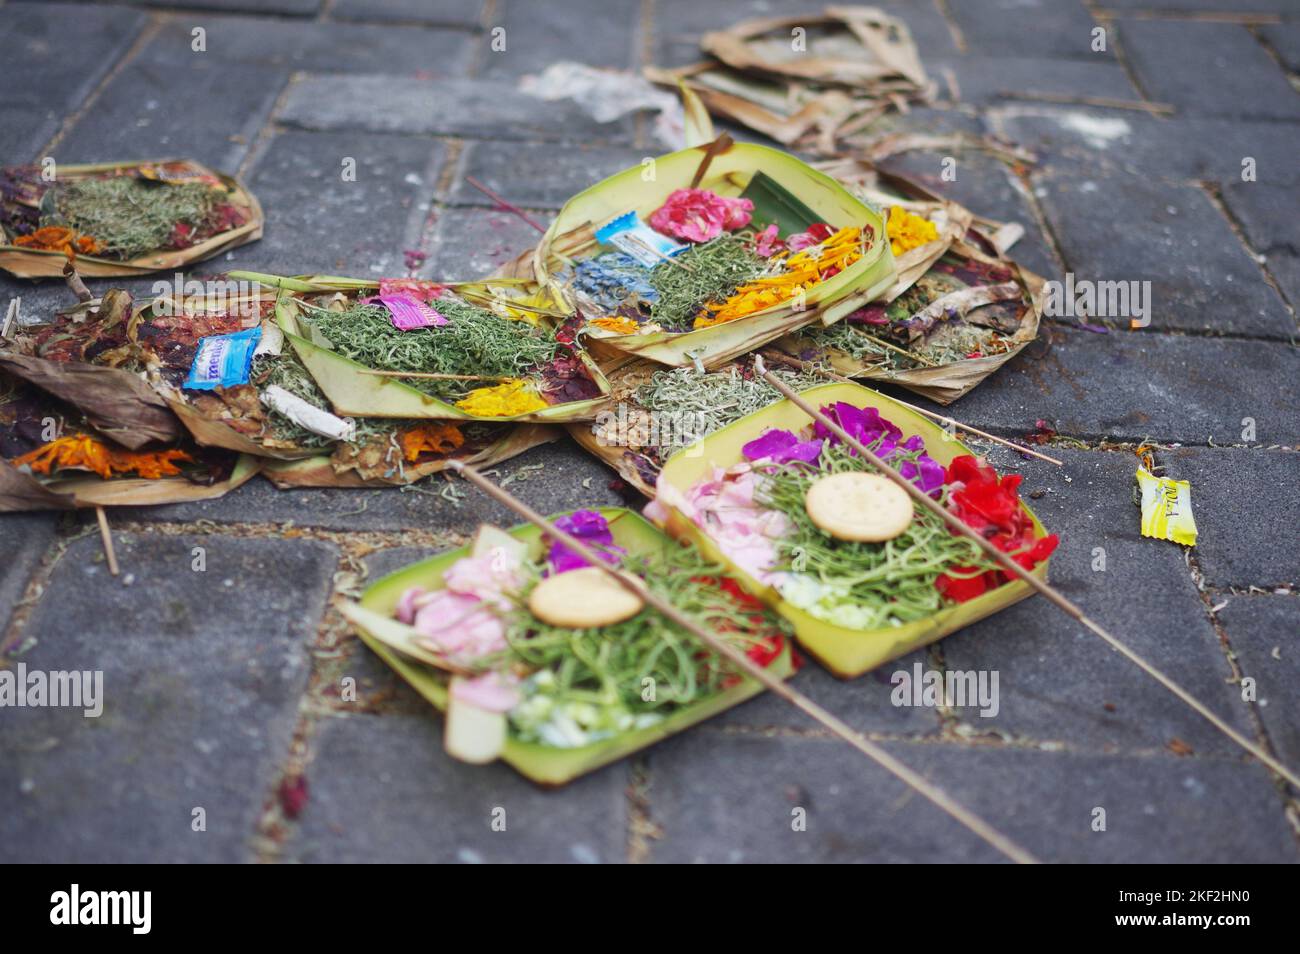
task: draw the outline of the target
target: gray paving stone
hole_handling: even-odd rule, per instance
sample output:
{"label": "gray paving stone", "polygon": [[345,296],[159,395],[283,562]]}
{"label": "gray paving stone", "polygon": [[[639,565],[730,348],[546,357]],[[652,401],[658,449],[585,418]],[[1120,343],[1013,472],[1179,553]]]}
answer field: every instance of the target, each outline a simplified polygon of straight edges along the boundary
{"label": "gray paving stone", "polygon": [[227,173],[237,168],[289,78],[287,69],[246,64],[232,68],[210,58],[182,68],[145,63],[132,64],[115,76],[95,102],[94,107],[81,118],[54,151],[61,162],[98,162],[125,159],[183,156],[197,159]]}
{"label": "gray paving stone", "polygon": [[[425,137],[360,133],[313,133],[291,130],[276,135],[257,159],[246,182],[260,199],[267,219],[262,241],[241,247],[218,260],[222,269],[242,268],[287,275],[319,273],[373,278],[405,275],[404,249],[417,248],[446,151],[441,143]],[[344,170],[355,166],[355,181],[343,181]]]}
{"label": "gray paving stone", "polygon": [[440,552],[432,548],[415,546],[398,546],[379,550],[364,558],[367,571],[367,584],[372,583],[411,564],[428,558]]}
{"label": "gray paving stone", "polygon": [[614,174],[639,165],[644,158],[653,158],[659,151],[619,147],[573,147],[562,150],[529,148],[521,150],[505,148],[490,142],[467,143],[461,157],[460,174],[452,188],[449,201],[454,205],[495,207],[496,203],[463,179],[469,175],[516,205],[530,209],[558,209],[572,196]]}
{"label": "gray paving stone", "polygon": [[[361,490],[276,490],[267,480],[253,480],[219,500],[123,510],[132,519],[156,521],[211,520],[218,523],[291,523],[297,526],[342,530],[400,530],[412,527],[436,528],[451,533],[470,534],[484,521],[512,527],[521,521],[456,478],[455,491],[463,495],[456,504],[442,495],[448,480],[437,475],[411,489],[384,488]],[[568,440],[535,448],[497,467],[494,480],[514,475],[510,489],[544,514],[585,506],[622,505],[623,499],[609,487],[614,473]]]}
{"label": "gray paving stone", "polygon": [[[1080,177],[1075,170],[1051,170],[1035,179],[1035,189],[1059,243],[1067,266],[1078,281],[1150,282],[1149,317],[1151,328],[1245,334],[1286,339],[1294,333],[1294,323],[1277,294],[1264,281],[1259,265],[1232,233],[1231,227],[1203,190],[1191,186],[1171,185],[1128,176]],[[1126,316],[1106,315],[1120,325],[1127,325]]]}
{"label": "gray paving stone", "polygon": [[[1210,437],[1225,441],[1241,431],[1240,418],[1249,415],[1268,422],[1279,443],[1290,444],[1300,440],[1300,415],[1276,382],[1293,380],[1300,371],[1300,353],[1283,343],[1166,335],[1149,331],[1115,331],[1105,335],[1055,326],[1040,334],[1051,334],[1050,348],[1040,341],[1013,359],[948,411],[959,419],[1007,435],[1022,435],[1032,430],[1036,419],[1055,420],[1061,433],[1082,438],[1136,441],[1156,437],[1165,442],[1205,443]],[[898,391],[906,400],[925,404],[909,392]]]}
{"label": "gray paving stone", "polygon": [[[429,715],[376,716],[362,715],[331,718],[320,726],[315,757],[307,770],[312,796],[286,849],[287,858],[309,862],[501,862],[524,861],[571,862],[620,862],[625,856],[627,762],[617,763],[551,793],[538,788],[502,763],[478,767],[454,761],[443,749],[441,720],[431,708]],[[505,831],[494,831],[491,825],[503,809]]]}
{"label": "gray paving stone", "polygon": [[[421,276],[446,280],[461,280],[480,277],[491,274],[537,244],[542,234],[512,213],[485,209],[452,207],[438,213],[429,259],[420,269]],[[548,225],[552,215],[544,211],[529,211],[530,217],[543,226]]]}
{"label": "gray paving stone", "polygon": [[52,108],[13,106],[0,106],[0,164],[11,165],[26,164],[38,159],[38,151],[54,137],[61,125],[61,119],[58,111]]}
{"label": "gray paving stone", "polygon": [[1037,57],[970,56],[940,60],[925,58],[926,71],[933,77],[941,76],[944,68],[950,68],[956,75],[963,102],[981,105],[995,104],[1028,93],[1073,96],[1087,96],[1136,101],[1139,97],[1121,67],[1113,60],[1103,60],[1099,53],[1096,61]]}
{"label": "gray paving stone", "polygon": [[1163,11],[1177,13],[1208,13],[1237,12],[1266,15],[1275,14],[1295,16],[1295,7],[1291,0],[1200,0],[1105,0],[1104,9],[1119,11],[1139,10],[1144,11]]}
{"label": "gray paving stone", "polygon": [[478,26],[485,0],[338,0],[331,6],[331,16],[337,20],[347,20],[419,22],[450,26],[471,27]]}
{"label": "gray paving stone", "polygon": [[364,76],[311,75],[292,86],[279,118],[288,125],[320,130],[356,129],[377,132],[427,133],[511,141],[532,140],[571,143],[631,142],[633,125],[626,119],[606,124],[597,123],[570,100],[547,102],[518,91],[511,80],[446,80],[434,82],[423,79]]}
{"label": "gray paving stone", "polygon": [[[291,736],[308,673],[307,646],[323,608],[336,558],[332,548],[312,542],[121,534],[115,538],[124,575],[114,581],[103,564],[97,535],[76,542],[56,567],[47,594],[27,625],[40,641],[22,660],[30,669],[103,671],[103,713],[95,719],[69,708],[23,708],[6,715],[7,730],[0,735],[0,786],[6,811],[0,812],[0,838],[8,860],[78,862],[239,861],[250,857],[249,843],[265,797]],[[206,810],[206,832],[191,831],[192,809]],[[206,571],[192,571],[194,546],[205,547]]]}
{"label": "gray paving stone", "polygon": [[[1098,25],[1079,0],[950,0],[948,9],[962,34],[967,47],[972,53],[999,56],[1064,57],[1102,60],[1114,57],[1113,44],[1108,40],[1105,51],[1093,51],[1093,31]],[[931,51],[922,49],[923,58],[932,55]]]}
{"label": "gray paving stone", "polygon": [[22,597],[28,583],[55,539],[59,516],[52,513],[0,513],[0,553],[5,554],[0,566],[0,641],[3,641],[16,604]]}
{"label": "gray paving stone", "polygon": [[[799,649],[804,659],[803,667],[790,681],[791,685],[857,729],[875,733],[906,734],[910,736],[937,735],[940,727],[940,714],[933,708],[894,705],[890,700],[895,685],[889,681],[895,672],[902,671],[911,676],[916,662],[928,667],[925,650],[914,652],[854,680],[837,679]],[[711,727],[744,727],[762,729],[818,730],[819,726],[805,714],[770,693],[765,693],[708,722]]]}
{"label": "gray paving stone", "polygon": [[886,160],[880,164],[882,168],[908,177],[922,184],[935,193],[959,202],[978,214],[1002,221],[1018,222],[1025,227],[1025,234],[1009,252],[1011,257],[1035,273],[1048,278],[1060,279],[1062,270],[1041,229],[1021,185],[1014,175],[1000,160],[983,153],[967,150],[956,154],[955,179],[947,182],[943,177],[945,156],[929,152],[908,152]]}
{"label": "gray paving stone", "polygon": [[[472,40],[466,32],[410,25],[394,26],[220,17],[192,14],[170,20],[140,54],[141,61],[160,65],[187,66],[202,57],[229,64],[249,64],[338,73],[350,72],[383,73],[440,77],[461,76],[469,63]],[[206,30],[204,52],[194,52],[192,31],[197,26]]]}
{"label": "gray paving stone", "polygon": [[1269,253],[1280,250],[1294,255],[1300,253],[1300,226],[1290,208],[1290,199],[1294,193],[1291,188],[1259,182],[1232,182],[1224,188],[1222,196],[1231,213],[1240,223],[1252,247],[1259,253]]}
{"label": "gray paving stone", "polygon": [[128,48],[147,18],[135,11],[94,7],[85,5],[47,2],[42,4],[12,3],[0,10],[0,68],[3,72],[6,106],[40,107],[63,112],[74,110],[96,86]]}
{"label": "gray paving stone", "polygon": [[[638,0],[573,0],[540,8],[523,0],[499,0],[494,6],[488,34],[480,39],[486,49],[480,59],[480,75],[491,78],[510,78],[538,72],[557,60],[577,60],[589,65],[626,71],[639,65],[641,7]],[[504,49],[498,49],[498,40],[504,40]]]}
{"label": "gray paving stone", "polygon": [[1118,27],[1126,57],[1136,74],[1138,82],[1151,99],[1172,104],[1190,114],[1243,118],[1300,119],[1300,98],[1275,62],[1245,28],[1233,24],[1163,20],[1123,20]]}
{"label": "gray paving stone", "polygon": [[[1224,680],[1232,674],[1179,546],[1140,537],[1138,508],[1131,502],[1137,459],[1129,452],[1094,452],[1052,448],[1052,453],[1067,463],[1064,468],[1003,453],[991,456],[1000,470],[1025,474],[1022,496],[1061,542],[1049,568],[1053,585],[1108,630],[1249,735],[1249,713]],[[1022,738],[1060,742],[1089,751],[1159,750],[1179,738],[1199,753],[1234,754],[1235,746],[1208,723],[1099,639],[1042,598],[1034,597],[945,639],[941,645],[948,671],[999,671],[1000,712],[987,718],[969,709],[956,713],[975,733],[995,731]]]}
{"label": "gray paving stone", "polygon": [[1190,118],[1154,119],[1130,111],[1015,107],[998,111],[1004,118],[997,124],[1009,138],[1035,150],[1046,151],[1051,164],[1055,155],[1078,160],[1089,165],[1080,175],[1115,170],[1158,180],[1212,180],[1225,183],[1241,182],[1244,158],[1254,158],[1258,183],[1283,186],[1300,181],[1300,164],[1295,163],[1296,129],[1288,123]]}
{"label": "gray paving stone", "polygon": [[1289,70],[1293,72],[1300,72],[1300,21],[1259,26],[1258,31],[1266,42],[1278,55]]}
{"label": "gray paving stone", "polygon": [[[28,163],[38,158],[37,153],[59,130],[64,114],[77,108],[115,64],[146,20],[141,14],[89,7],[78,4],[47,3],[41,5],[12,3],[0,10],[0,64],[6,92],[4,105],[0,105],[0,164]],[[68,63],[77,63],[78,69],[68,69]]]}
{"label": "gray paving stone", "polygon": [[[805,863],[914,862],[989,862],[1005,860],[999,853],[881,769],[834,740],[725,736],[705,730],[671,739],[649,753],[649,814],[664,834],[650,844],[653,862],[792,862]],[[1040,859],[1051,862],[1295,862],[1297,850],[1274,789],[1262,769],[1231,761],[1086,756],[1017,749],[885,742],[884,747]],[[1095,808],[1105,808],[1107,831],[1095,833],[1091,827]],[[796,808],[806,811],[806,831],[791,830]]]}
{"label": "gray paving stone", "polygon": [[1293,595],[1228,596],[1228,604],[1217,614],[1243,675],[1255,680],[1258,711],[1276,755],[1289,767],[1300,763],[1300,729],[1294,717],[1297,689],[1300,679],[1300,601]]}
{"label": "gray paving stone", "polygon": [[[1209,585],[1223,587],[1269,586],[1300,582],[1300,538],[1291,532],[1278,533],[1278,489],[1293,486],[1300,471],[1300,453],[1280,451],[1190,447],[1163,451],[1158,455],[1168,477],[1191,481],[1193,508],[1199,534],[1194,553]],[[1256,443],[1266,445],[1274,443],[1270,436],[1270,420],[1255,419]],[[1242,439],[1239,427],[1234,441]]]}

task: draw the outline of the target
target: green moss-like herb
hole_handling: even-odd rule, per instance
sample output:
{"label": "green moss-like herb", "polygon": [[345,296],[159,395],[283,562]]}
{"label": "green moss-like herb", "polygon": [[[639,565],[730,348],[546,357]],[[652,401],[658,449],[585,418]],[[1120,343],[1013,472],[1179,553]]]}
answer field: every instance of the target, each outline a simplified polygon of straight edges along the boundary
{"label": "green moss-like herb", "polygon": [[765,274],[769,263],[750,249],[748,242],[740,235],[724,233],[713,240],[690,248],[674,258],[673,262],[663,262],[655,266],[650,275],[650,283],[658,293],[658,299],[651,308],[651,320],[670,331],[688,331],[705,304],[723,301],[732,295],[738,287]]}
{"label": "green moss-like herb", "polygon": [[[434,307],[450,321],[447,325],[403,331],[393,326],[388,309],[378,305],[355,305],[341,312],[308,306],[303,318],[331,343],[336,352],[369,367],[380,370],[508,377],[527,377],[559,356],[561,346],[548,331],[521,321],[503,318],[490,311],[449,297],[437,299]],[[491,382],[406,379],[405,383],[445,401],[453,401],[475,388],[485,386]]]}
{"label": "green moss-like herb", "polygon": [[221,195],[220,191],[202,183],[173,185],[149,182],[126,176],[107,178],[87,178],[56,184],[44,202],[52,203],[52,211],[42,217],[41,225],[62,225],[95,239],[103,246],[103,254],[129,260],[154,250],[171,247],[173,231],[181,222],[199,230],[211,220]]}
{"label": "green moss-like herb", "polygon": [[[634,400],[646,409],[659,414],[671,414],[692,420],[691,439],[698,440],[735,421],[781,400],[783,395],[761,378],[743,373],[734,365],[723,370],[701,373],[690,367],[656,372],[649,383],[635,391]],[[797,392],[828,382],[824,376],[811,372],[777,369],[774,373]]]}

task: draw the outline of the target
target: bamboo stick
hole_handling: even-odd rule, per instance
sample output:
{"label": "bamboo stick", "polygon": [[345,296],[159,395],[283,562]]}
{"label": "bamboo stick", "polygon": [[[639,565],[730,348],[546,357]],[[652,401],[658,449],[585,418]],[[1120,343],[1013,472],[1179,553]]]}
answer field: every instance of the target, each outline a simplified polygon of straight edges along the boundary
{"label": "bamboo stick", "polygon": [[473,187],[494,201],[503,209],[515,215],[542,234],[546,233],[547,229],[535,220],[520,208],[507,201],[497,193],[481,183],[472,176],[466,176],[465,181]]}
{"label": "bamboo stick", "polygon": [[108,567],[111,575],[115,577],[119,575],[119,565],[116,557],[114,545],[104,506],[96,506],[96,515]]}
{"label": "bamboo stick", "polygon": [[[1023,454],[1040,459],[1058,466],[1064,466],[1062,461],[1027,447],[958,421],[953,418],[928,410],[897,398],[891,398],[894,402],[916,413],[1007,447]],[[808,371],[821,374],[830,379],[849,384],[858,383],[847,377],[819,367],[815,364],[772,352],[764,352],[764,356],[772,360]]]}
{"label": "bamboo stick", "polygon": [[1038,863],[1032,855],[953,799],[942,790],[810,699],[752,661],[742,652],[706,630],[668,601],[649,591],[642,580],[607,563],[576,538],[552,524],[544,517],[504,489],[488,480],[472,467],[459,461],[450,461],[448,465],[493,499],[522,517],[581,556],[590,565],[599,568],[677,625],[690,632],[705,645],[726,658],[765,687],[796,707],[876,762],[991,845],[1018,863]]}
{"label": "bamboo stick", "polygon": [[1101,638],[1207,720],[1234,742],[1299,789],[1300,776],[1235,730],[1225,721],[1161,671],[1084,614],[1082,610],[1058,591],[1020,565],[886,463],[840,426],[803,399],[784,382],[765,368],[761,355],[755,355],[755,368],[762,377],[794,404],[876,467],[881,474],[902,488],[918,504],[936,514],[958,532],[972,540],[1006,572],[1023,581],[1071,617]]}
{"label": "bamboo stick", "polygon": [[443,373],[390,371],[384,370],[364,369],[359,372],[365,375],[385,377],[425,379],[430,380],[457,380],[502,382],[516,380],[507,376],[495,376]]}

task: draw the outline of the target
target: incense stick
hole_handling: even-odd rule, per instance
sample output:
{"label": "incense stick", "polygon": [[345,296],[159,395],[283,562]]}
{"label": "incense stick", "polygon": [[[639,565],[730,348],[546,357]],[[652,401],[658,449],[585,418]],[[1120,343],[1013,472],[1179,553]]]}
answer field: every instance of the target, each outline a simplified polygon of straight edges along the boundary
{"label": "incense stick", "polygon": [[761,355],[755,355],[755,370],[796,406],[875,466],[880,473],[903,489],[918,504],[936,514],[958,532],[975,542],[1000,568],[1026,583],[1072,618],[1101,638],[1198,713],[1245,750],[1299,789],[1300,776],[1239,733],[1186,690],[1083,613],[1081,609],[1058,591],[1021,566],[890,466],[839,425],[804,400],[775,375],[765,369]]}
{"label": "incense stick", "polygon": [[445,373],[396,371],[365,369],[360,371],[361,374],[373,376],[438,380],[456,380],[504,382],[516,379],[506,376],[498,376],[476,375]]}
{"label": "incense stick", "polygon": [[[952,418],[909,403],[900,399],[891,397],[892,401],[916,413],[1007,447],[1023,454],[1040,459],[1058,466],[1064,466],[1062,461],[1024,446],[963,423]],[[772,352],[764,352],[765,356],[780,363],[798,367],[803,370],[821,374],[828,378],[842,383],[855,384],[850,378],[819,367],[815,364]]]}
{"label": "incense stick", "polygon": [[607,563],[575,537],[559,528],[503,488],[488,480],[472,467],[460,461],[449,461],[448,465],[493,499],[522,517],[579,555],[589,565],[600,569],[677,625],[690,632],[706,646],[723,656],[762,685],[802,711],[876,762],[1002,853],[1019,863],[1038,863],[1032,855],[953,799],[942,790],[810,699],[752,661],[741,651],[710,633],[668,601],[650,591],[640,579]]}
{"label": "incense stick", "polygon": [[103,546],[109,571],[111,575],[115,577],[119,575],[119,568],[110,529],[104,506],[96,506],[96,514]]}
{"label": "incense stick", "polygon": [[547,230],[524,211],[506,200],[495,192],[470,176],[466,176],[465,181],[473,187],[497,203],[500,208],[515,215],[544,235]]}

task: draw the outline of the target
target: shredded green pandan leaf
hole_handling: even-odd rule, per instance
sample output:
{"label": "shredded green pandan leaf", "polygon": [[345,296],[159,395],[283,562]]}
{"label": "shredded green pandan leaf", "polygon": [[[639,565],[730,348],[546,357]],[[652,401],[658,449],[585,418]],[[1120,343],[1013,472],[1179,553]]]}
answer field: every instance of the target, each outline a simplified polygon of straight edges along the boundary
{"label": "shredded green pandan leaf", "polygon": [[74,180],[54,185],[45,201],[52,204],[52,212],[42,216],[41,225],[63,225],[97,240],[108,255],[130,260],[151,251],[170,247],[175,226],[184,223],[198,230],[211,221],[222,192],[207,185],[193,183],[174,185],[147,182],[128,176]]}
{"label": "shredded green pandan leaf", "polygon": [[[691,429],[691,440],[698,440],[735,421],[781,400],[782,394],[760,377],[744,375],[739,368],[732,366],[723,370],[701,373],[692,368],[681,368],[656,372],[649,383],[637,389],[633,397],[636,402],[652,412],[688,416],[696,426]],[[824,376],[811,372],[777,369],[773,372],[793,389],[799,391],[828,382]]]}
{"label": "shredded green pandan leaf", "polygon": [[[934,583],[941,574],[965,566],[979,572],[997,567],[969,538],[953,534],[941,517],[919,507],[904,534],[883,543],[865,543],[837,540],[811,522],[804,502],[811,483],[828,474],[856,471],[874,472],[874,467],[841,446],[826,444],[815,466],[795,462],[775,469],[761,478],[754,498],[762,505],[781,511],[789,517],[794,530],[776,541],[780,568],[797,575],[781,587],[782,594],[797,604],[851,605],[855,619],[854,628],[869,629],[927,618],[944,606],[944,599]],[[888,462],[897,469],[908,460],[914,461],[923,451],[910,454],[901,449]],[[821,613],[805,605],[815,616]]]}
{"label": "shredded green pandan leaf", "polygon": [[[389,312],[384,306],[359,304],[339,312],[308,305],[304,319],[331,343],[336,352],[371,368],[381,370],[526,378],[558,357],[562,347],[548,331],[521,321],[503,318],[485,309],[445,296],[434,301],[435,309],[450,321],[447,325],[403,331],[393,326]],[[403,382],[443,400],[452,400],[491,382],[417,379],[413,378]]]}
{"label": "shredded green pandan leaf", "polygon": [[[673,709],[690,705],[719,691],[736,678],[735,670],[691,635],[649,607],[623,623],[596,628],[574,629],[545,624],[522,607],[506,619],[510,650],[478,661],[488,670],[519,663],[531,670],[532,693],[510,716],[522,739],[535,742],[537,726],[553,722],[557,707],[577,713],[577,720],[586,724],[603,712],[619,713],[636,725],[610,726],[611,733],[658,720]],[[773,634],[789,634],[787,625],[765,609],[742,606],[717,583],[726,574],[722,566],[705,561],[697,551],[670,543],[648,556],[624,559],[624,567],[644,579],[649,588],[705,627],[743,651],[759,644],[768,651]]]}
{"label": "shredded green pandan leaf", "polygon": [[751,250],[744,236],[725,232],[713,240],[690,248],[674,258],[672,262],[661,262],[651,271],[650,282],[658,293],[658,299],[651,308],[651,320],[669,331],[691,330],[695,318],[706,303],[722,301],[731,296],[739,286],[764,275],[770,262]]}

